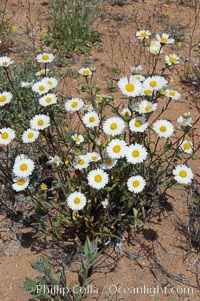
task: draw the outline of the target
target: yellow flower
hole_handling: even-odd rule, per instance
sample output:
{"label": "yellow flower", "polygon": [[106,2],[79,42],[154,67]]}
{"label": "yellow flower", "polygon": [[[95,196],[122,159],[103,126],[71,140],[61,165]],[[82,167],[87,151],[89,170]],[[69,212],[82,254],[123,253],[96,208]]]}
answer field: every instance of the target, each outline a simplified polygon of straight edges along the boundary
{"label": "yellow flower", "polygon": [[64,164],[65,162],[65,165],[67,165],[69,164],[69,160],[65,160]]}
{"label": "yellow flower", "polygon": [[14,31],[18,30],[17,29],[17,27],[18,26],[15,25],[11,26],[11,30]]}
{"label": "yellow flower", "polygon": [[40,35],[44,35],[44,34],[48,33],[48,29],[43,29],[45,30],[40,31]]}
{"label": "yellow flower", "polygon": [[41,190],[46,191],[47,189],[47,185],[44,183],[43,182],[40,186]]}

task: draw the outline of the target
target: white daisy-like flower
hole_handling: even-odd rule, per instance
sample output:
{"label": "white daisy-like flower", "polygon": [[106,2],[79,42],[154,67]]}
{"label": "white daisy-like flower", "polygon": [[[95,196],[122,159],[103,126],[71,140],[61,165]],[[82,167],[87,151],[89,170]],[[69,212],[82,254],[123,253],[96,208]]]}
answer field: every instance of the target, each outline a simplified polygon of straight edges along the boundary
{"label": "white daisy-like flower", "polygon": [[142,176],[138,175],[134,176],[133,176],[128,179],[127,183],[128,189],[130,192],[139,193],[143,191],[146,184],[146,182]]}
{"label": "white daisy-like flower", "polygon": [[127,149],[127,145],[125,141],[124,140],[116,139],[112,139],[108,144],[106,148],[106,151],[109,157],[113,159],[118,159],[124,157],[126,153]]}
{"label": "white daisy-like flower", "polygon": [[77,145],[80,145],[84,140],[84,139],[83,135],[79,134],[76,134],[72,135],[72,137],[73,141],[74,140]]}
{"label": "white daisy-like flower", "polygon": [[135,164],[143,162],[147,157],[148,154],[146,148],[140,144],[135,143],[133,146],[133,144],[128,146],[126,150],[126,156],[127,162],[132,163],[130,164]]}
{"label": "white daisy-like flower", "polygon": [[133,75],[141,73],[143,69],[142,65],[139,65],[135,67],[130,67],[131,71]]}
{"label": "white daisy-like flower", "polygon": [[50,71],[47,67],[45,71],[45,69],[42,69],[35,73],[36,76],[44,76]]}
{"label": "white daisy-like flower", "polygon": [[0,131],[0,145],[7,145],[14,139],[16,135],[15,136],[15,131],[13,129],[9,128],[1,128]]}
{"label": "white daisy-like flower", "polygon": [[171,122],[170,122],[166,120],[157,120],[153,125],[153,129],[157,134],[160,137],[168,138],[168,137],[172,136],[173,132],[174,132],[174,128]]}
{"label": "white daisy-like flower", "polygon": [[82,68],[78,70],[78,73],[85,76],[91,76],[92,74],[91,70],[89,69],[91,68]]}
{"label": "white daisy-like flower", "polygon": [[85,195],[80,192],[76,191],[72,193],[68,196],[67,200],[66,200],[68,205],[70,209],[75,210],[82,210],[85,206],[87,201]]}
{"label": "white daisy-like flower", "polygon": [[124,117],[131,117],[131,112],[128,108],[124,108],[121,112],[120,115]]}
{"label": "white daisy-like flower", "polygon": [[99,154],[96,152],[90,152],[86,154],[89,161],[90,162],[97,162],[101,160],[101,158],[100,154]]}
{"label": "white daisy-like flower", "polygon": [[136,103],[131,106],[132,110],[134,110],[139,113],[142,114],[148,113],[152,112],[156,110],[158,105],[157,103],[153,103],[149,101],[145,100],[144,100],[140,103]]}
{"label": "white daisy-like flower", "polygon": [[162,53],[163,52],[161,44],[159,41],[151,41],[149,48],[150,53],[154,55],[157,55]]}
{"label": "white daisy-like flower", "polygon": [[6,105],[4,104],[10,103],[10,102],[12,98],[12,93],[8,92],[4,92],[0,93],[0,107]]}
{"label": "white daisy-like flower", "polygon": [[55,58],[53,54],[49,53],[44,53],[37,55],[36,60],[40,63],[49,63],[53,62],[54,58]]}
{"label": "white daisy-like flower", "polygon": [[135,74],[134,76],[133,74],[133,77],[136,81],[143,82],[145,78],[145,77],[139,74]]}
{"label": "white daisy-like flower", "polygon": [[109,157],[104,157],[103,160],[103,162],[100,166],[100,168],[107,170],[113,169],[111,168],[113,167],[117,164],[117,160],[115,159],[113,159]]}
{"label": "white daisy-like flower", "polygon": [[166,55],[165,58],[165,63],[170,66],[173,65],[179,64],[180,57],[175,54],[168,54],[170,55]]}
{"label": "white daisy-like flower", "polygon": [[193,151],[193,143],[187,140],[185,140],[181,143],[180,143],[179,147],[184,153],[191,154]]}
{"label": "white daisy-like flower", "polygon": [[32,87],[33,83],[34,85],[34,80],[30,82],[21,82],[21,87],[24,88],[28,88]]}
{"label": "white daisy-like flower", "polygon": [[166,81],[163,77],[159,76],[154,76],[146,78],[144,82],[143,83],[143,87],[144,89],[148,89],[152,91],[158,91],[162,89],[163,87],[167,85],[167,79]]}
{"label": "white daisy-like flower", "polygon": [[14,180],[15,184],[14,182],[12,185],[13,190],[18,191],[16,192],[21,191],[27,188],[29,184],[29,178],[27,177],[23,178],[25,177],[18,177],[14,178]]}
{"label": "white daisy-like flower", "polygon": [[105,121],[103,126],[103,130],[105,134],[113,136],[118,135],[122,133],[125,127],[125,123],[122,118],[118,117],[110,117]]}
{"label": "white daisy-like flower", "polygon": [[98,115],[95,111],[90,111],[92,112],[89,112],[84,115],[82,120],[86,127],[91,128],[97,127],[99,125],[100,121]]}
{"label": "white daisy-like flower", "polygon": [[30,121],[30,125],[31,129],[38,130],[42,130],[50,126],[50,120],[49,116],[42,114],[38,115],[37,115],[33,117]]}
{"label": "white daisy-like flower", "polygon": [[83,100],[79,98],[73,98],[69,100],[65,103],[65,109],[69,112],[74,112],[79,111],[82,107],[83,109],[84,104]]}
{"label": "white daisy-like flower", "polygon": [[57,102],[57,97],[56,95],[52,93],[49,93],[39,99],[39,104],[42,106],[46,107],[50,105],[58,103]]}
{"label": "white daisy-like flower", "polygon": [[3,57],[0,57],[0,66],[6,68],[10,66],[10,65],[14,63],[14,61],[12,61],[10,57],[5,56],[1,56]]}
{"label": "white daisy-like flower", "polygon": [[192,180],[194,176],[191,169],[185,165],[180,165],[174,168],[176,169],[173,169],[173,172],[174,178],[178,183],[183,184],[187,184],[191,183]]}
{"label": "white daisy-like flower", "polygon": [[192,123],[193,123],[192,117],[190,113],[191,112],[189,112],[185,113],[183,116],[179,116],[177,119],[178,124],[183,127],[188,126],[192,127]]}
{"label": "white daisy-like flower", "polygon": [[55,157],[49,156],[49,161],[47,163],[54,165],[54,163],[57,167],[58,166],[63,163],[59,156],[57,155],[53,156]]}
{"label": "white daisy-like flower", "polygon": [[73,163],[73,167],[76,169],[81,170],[88,167],[89,165],[89,160],[87,156],[88,155],[81,155],[77,157],[76,157]]}
{"label": "white daisy-like flower", "polygon": [[90,171],[87,176],[88,182],[88,183],[92,188],[96,189],[100,189],[105,187],[108,182],[109,178],[107,173],[101,169],[97,169]]}
{"label": "white daisy-like flower", "polygon": [[132,74],[129,78],[129,79],[126,77],[121,78],[118,82],[118,85],[122,93],[128,97],[134,97],[140,95],[140,94],[142,90],[142,85],[139,81],[135,79],[133,75]]}
{"label": "white daisy-like flower", "polygon": [[147,88],[143,88],[141,92],[141,95],[148,97],[149,95],[149,97],[152,96],[153,92],[154,91]]}
{"label": "white daisy-like flower", "polygon": [[138,40],[150,39],[149,38],[151,34],[150,31],[146,30],[140,30],[136,32],[136,36]]}
{"label": "white daisy-like flower", "polygon": [[35,165],[33,161],[34,160],[32,160],[28,158],[25,158],[21,160],[15,160],[15,162],[13,168],[13,172],[16,176],[25,178],[31,175],[34,169]]}
{"label": "white daisy-like flower", "polygon": [[21,155],[17,155],[16,159],[15,157],[15,162],[21,161],[28,158],[28,156],[23,154],[19,154]]}
{"label": "white daisy-like flower", "polygon": [[48,85],[49,89],[51,89],[55,88],[58,84],[58,80],[52,77],[47,77],[43,78],[41,82],[43,82],[43,83]]}
{"label": "white daisy-like flower", "polygon": [[174,42],[176,41],[172,38],[169,38],[169,34],[165,33],[161,34],[163,35],[157,34],[156,33],[156,38],[161,45],[170,44],[176,43]]}
{"label": "white daisy-like flower", "polygon": [[179,100],[181,98],[181,94],[178,92],[174,90],[170,89],[166,89],[165,95],[170,98],[174,100]]}
{"label": "white daisy-like flower", "polygon": [[48,84],[42,81],[38,82],[36,82],[36,83],[32,85],[32,91],[36,92],[40,95],[41,95],[45,94],[49,92],[50,88]]}
{"label": "white daisy-like flower", "polygon": [[31,143],[35,141],[38,137],[39,135],[39,131],[31,129],[27,129],[22,135],[22,139],[23,143]]}
{"label": "white daisy-like flower", "polygon": [[132,132],[144,132],[147,128],[149,124],[144,117],[137,117],[129,121],[129,127]]}

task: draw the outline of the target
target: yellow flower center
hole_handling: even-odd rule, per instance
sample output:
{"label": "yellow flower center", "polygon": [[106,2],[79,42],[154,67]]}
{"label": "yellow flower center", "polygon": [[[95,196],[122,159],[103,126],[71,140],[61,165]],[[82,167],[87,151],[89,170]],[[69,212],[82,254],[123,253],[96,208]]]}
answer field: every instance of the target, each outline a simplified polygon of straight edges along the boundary
{"label": "yellow flower center", "polygon": [[71,104],[72,107],[75,108],[78,106],[78,103],[75,101],[74,100]]}
{"label": "yellow flower center", "polygon": [[33,138],[34,136],[33,132],[29,132],[27,136],[28,136],[29,139]]}
{"label": "yellow flower center", "polygon": [[3,95],[1,96],[0,97],[0,102],[5,102],[7,98],[5,97],[7,96]]}
{"label": "yellow flower center", "polygon": [[89,75],[89,70],[84,70],[83,73],[83,75]]}
{"label": "yellow flower center", "polygon": [[96,161],[97,160],[97,156],[93,156],[91,157],[92,161]]}
{"label": "yellow flower center", "polygon": [[144,38],[148,37],[147,36],[146,32],[142,32],[140,35],[140,37]]}
{"label": "yellow flower center", "polygon": [[152,106],[150,105],[146,105],[145,110],[145,112],[149,112],[151,110]]}
{"label": "yellow flower center", "polygon": [[28,168],[27,164],[26,163],[22,163],[20,166],[20,170],[22,171],[26,171]]}
{"label": "yellow flower center", "polygon": [[25,181],[23,178],[21,178],[17,180],[17,184],[21,186],[24,185]]}
{"label": "yellow flower center", "polygon": [[8,62],[4,61],[3,63],[2,61],[2,66],[7,67],[8,66]]}
{"label": "yellow flower center", "polygon": [[78,136],[73,139],[77,142],[80,142],[80,137]]}
{"label": "yellow flower center", "polygon": [[46,61],[47,60],[49,59],[49,55],[45,54],[43,55],[42,56],[42,60]]}
{"label": "yellow flower center", "polygon": [[44,190],[42,191],[47,190],[47,185],[44,183],[43,182],[40,186],[41,190]]}
{"label": "yellow flower center", "polygon": [[50,103],[52,100],[53,99],[49,97],[48,96],[45,100],[46,103]]}
{"label": "yellow flower center", "polygon": [[185,170],[181,170],[179,173],[179,176],[183,178],[185,178],[187,176],[187,172]]}
{"label": "yellow flower center", "polygon": [[85,161],[83,159],[79,159],[78,162],[79,165],[84,165]]}
{"label": "yellow flower center", "polygon": [[130,116],[130,113],[127,111],[123,114],[128,117]]}
{"label": "yellow flower center", "polygon": [[49,80],[47,83],[48,83],[48,85],[52,86],[52,81]]}
{"label": "yellow flower center", "polygon": [[150,85],[152,88],[157,86],[157,82],[156,81],[152,81],[151,80]]}
{"label": "yellow flower center", "polygon": [[132,156],[135,157],[139,157],[140,153],[138,150],[134,150],[132,153]]}
{"label": "yellow flower center", "polygon": [[41,91],[41,92],[45,90],[45,89],[44,85],[40,85],[42,86],[39,86],[39,91]]}
{"label": "yellow flower center", "polygon": [[113,147],[113,150],[115,153],[119,153],[121,150],[121,146],[120,145],[116,145]]}
{"label": "yellow flower center", "polygon": [[136,180],[132,182],[132,186],[134,187],[138,187],[140,183],[138,180]]}
{"label": "yellow flower center", "polygon": [[110,129],[113,130],[117,129],[118,125],[117,127],[117,123],[113,123],[110,125]]}
{"label": "yellow flower center", "polygon": [[100,182],[102,181],[102,176],[100,175],[96,175],[94,179],[95,179],[95,181],[99,183]]}
{"label": "yellow flower center", "polygon": [[39,73],[41,75],[45,75],[45,70],[40,70]]}
{"label": "yellow flower center", "polygon": [[127,92],[133,92],[135,90],[135,86],[131,83],[127,83],[129,84],[126,84],[125,88]]}
{"label": "yellow flower center", "polygon": [[169,57],[169,62],[171,63],[175,63],[176,62],[176,58],[172,57]]}
{"label": "yellow flower center", "polygon": [[135,127],[140,127],[142,124],[143,123],[139,120],[136,120],[135,123]]}
{"label": "yellow flower center", "polygon": [[94,122],[95,121],[95,117],[91,116],[89,119],[89,122]]}
{"label": "yellow flower center", "polygon": [[175,91],[171,91],[170,90],[169,95],[173,97],[174,95],[175,97],[176,92]]}
{"label": "yellow flower center", "polygon": [[163,43],[167,43],[168,39],[164,37],[162,37],[160,42]]}
{"label": "yellow flower center", "polygon": [[112,164],[112,160],[110,158],[106,158],[105,160],[105,164],[110,165]]}
{"label": "yellow flower center", "polygon": [[162,89],[159,91],[161,95],[165,95],[166,93],[167,92],[163,89]]}
{"label": "yellow flower center", "polygon": [[189,150],[191,147],[190,143],[186,142],[188,143],[184,143],[183,146],[184,150]]}
{"label": "yellow flower center", "polygon": [[74,204],[80,204],[81,201],[79,197],[75,197],[77,198],[74,198]]}
{"label": "yellow flower center", "polygon": [[38,125],[39,126],[43,126],[44,125],[44,121],[45,120],[39,119],[37,123]]}
{"label": "yellow flower center", "polygon": [[3,132],[1,135],[1,138],[4,139],[8,139],[9,135],[7,132]]}
{"label": "yellow flower center", "polygon": [[144,94],[147,95],[151,95],[152,94],[151,90],[146,89],[145,91],[144,89]]}
{"label": "yellow flower center", "polygon": [[164,125],[160,127],[160,131],[162,132],[166,132],[167,130],[166,125],[165,127]]}

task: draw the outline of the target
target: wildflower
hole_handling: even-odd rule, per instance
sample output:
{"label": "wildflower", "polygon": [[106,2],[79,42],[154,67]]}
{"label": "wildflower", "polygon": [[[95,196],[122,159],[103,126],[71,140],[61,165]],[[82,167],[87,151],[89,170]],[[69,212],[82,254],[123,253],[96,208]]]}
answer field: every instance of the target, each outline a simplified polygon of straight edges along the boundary
{"label": "wildflower", "polygon": [[22,154],[18,155],[15,159],[15,162],[20,161],[21,161],[28,158],[26,155]]}
{"label": "wildflower", "polygon": [[150,53],[154,55],[161,54],[163,52],[162,47],[159,41],[151,41],[149,48]]}
{"label": "wildflower", "polygon": [[108,182],[109,178],[108,179],[108,174],[101,169],[97,169],[90,171],[87,176],[88,182],[88,183],[92,188],[96,189],[100,189],[105,187]]}
{"label": "wildflower", "polygon": [[158,105],[156,104],[158,103],[153,103],[149,101],[145,100],[144,100],[140,103],[136,103],[131,106],[132,109],[141,114],[145,113],[149,113],[154,111],[156,110]]}
{"label": "wildflower", "polygon": [[12,184],[12,186],[13,190],[18,191],[16,192],[21,191],[27,188],[29,184],[29,178],[27,177],[18,177],[14,178],[14,184]]}
{"label": "wildflower", "polygon": [[169,34],[165,33],[163,33],[161,37],[160,34],[156,34],[156,38],[161,45],[172,44],[176,41],[172,38],[169,38]]}
{"label": "wildflower", "polygon": [[192,123],[193,123],[192,117],[189,111],[187,114],[186,112],[183,116],[179,116],[177,119],[178,124],[182,127],[188,126],[192,127]]}
{"label": "wildflower", "polygon": [[167,85],[167,79],[166,81],[163,77],[159,76],[154,76],[146,78],[144,82],[143,81],[143,85],[144,89],[147,89],[153,91],[158,91],[163,88],[163,87]]}
{"label": "wildflower", "polygon": [[43,78],[41,82],[43,82],[43,83],[48,85],[49,89],[52,89],[56,87],[58,83],[58,80],[52,77],[47,77]]}
{"label": "wildflower", "polygon": [[136,175],[138,176],[133,176],[129,178],[127,182],[128,190],[131,192],[138,193],[142,191],[143,191],[144,188],[146,184],[146,182],[142,176]]}
{"label": "wildflower", "polygon": [[76,143],[77,145],[81,144],[84,140],[84,137],[82,135],[74,134],[73,136],[72,134],[72,138]]}
{"label": "wildflower", "polygon": [[149,39],[150,35],[151,35],[150,31],[146,30],[140,30],[136,32],[136,36],[138,40],[142,40]]}
{"label": "wildflower", "polygon": [[34,80],[30,82],[21,82],[21,87],[23,88],[27,88],[31,87],[34,83]]}
{"label": "wildflower", "polygon": [[141,95],[143,95],[147,97],[152,95],[153,93],[153,91],[149,89],[143,88],[141,92]]}
{"label": "wildflower", "polygon": [[7,145],[14,139],[16,135],[15,136],[15,131],[10,128],[1,128],[0,131],[0,145]]}
{"label": "wildflower", "polygon": [[38,55],[37,54],[36,60],[40,63],[51,63],[54,59],[55,58],[54,55],[50,53],[51,54],[47,53],[43,53]]}
{"label": "wildflower", "polygon": [[42,106],[46,107],[50,105],[58,103],[57,102],[57,97],[56,95],[52,93],[49,93],[39,99],[39,104]]}
{"label": "wildflower", "polygon": [[44,183],[43,182],[40,186],[40,187],[42,191],[46,191],[48,188],[46,184]]}
{"label": "wildflower", "polygon": [[45,69],[42,69],[35,73],[36,76],[44,76],[50,71],[47,67],[45,71]]}
{"label": "wildflower", "polygon": [[90,162],[96,162],[100,160],[101,160],[101,156],[96,152],[90,152],[86,154],[89,161]]}
{"label": "wildflower", "polygon": [[103,163],[99,166],[103,169],[108,170],[113,169],[111,168],[117,164],[117,160],[115,159],[113,159],[107,156],[108,157],[104,157],[103,159]]}
{"label": "wildflower", "polygon": [[147,157],[147,153],[148,155],[146,148],[139,144],[135,143],[133,146],[133,144],[128,146],[126,150],[126,156],[127,162],[132,163],[130,164],[135,164],[143,162]]}
{"label": "wildflower", "polygon": [[83,123],[84,123],[86,127],[91,128],[98,126],[100,122],[98,115],[95,111],[93,111],[86,113],[83,117]]}
{"label": "wildflower", "polygon": [[30,121],[30,125],[31,129],[38,130],[42,130],[50,126],[50,120],[49,116],[42,114],[38,115],[37,115],[33,117]]}
{"label": "wildflower", "polygon": [[17,26],[16,25],[12,25],[14,26],[11,26],[11,29],[14,33],[17,29]]}
{"label": "wildflower", "polygon": [[40,31],[40,35],[44,35],[44,34],[48,33],[48,29],[42,29],[44,30]]}
{"label": "wildflower", "polygon": [[141,82],[145,79],[145,77],[139,74],[134,74],[136,75],[132,75],[135,80]]}
{"label": "wildflower", "polygon": [[175,54],[168,54],[170,55],[166,55],[165,58],[165,63],[170,66],[172,65],[179,64],[180,57],[179,57]]}
{"label": "wildflower", "polygon": [[89,161],[87,156],[85,155],[81,155],[77,157],[76,157],[73,163],[73,167],[76,169],[81,170],[88,167],[89,165]]}
{"label": "wildflower", "polygon": [[39,135],[39,131],[31,129],[27,129],[22,135],[22,139],[23,143],[31,143],[35,141],[38,137]]}
{"label": "wildflower", "polygon": [[116,117],[110,117],[105,121],[103,126],[103,130],[105,134],[113,136],[118,135],[122,133],[125,127],[125,124],[122,118]]}
{"label": "wildflower", "polygon": [[91,70],[89,69],[91,68],[83,68],[79,69],[78,73],[87,77],[87,76],[91,76],[92,74]]}
{"label": "wildflower", "polygon": [[45,82],[41,81],[39,82],[35,82],[37,83],[33,84],[32,89],[32,91],[36,92],[40,95],[41,95],[45,94],[49,92],[50,88],[48,84]]}
{"label": "wildflower", "polygon": [[80,110],[84,105],[84,103],[82,99],[77,98],[73,98],[69,100],[65,103],[65,109],[70,112],[75,112]]}
{"label": "wildflower", "polygon": [[121,112],[120,115],[124,117],[131,117],[131,112],[128,108],[124,108]]}
{"label": "wildflower", "polygon": [[133,75],[136,74],[140,73],[140,71],[141,73],[143,69],[142,65],[139,65],[135,67],[130,67],[131,71]]}
{"label": "wildflower", "polygon": [[159,135],[157,136],[166,138],[170,137],[173,134],[174,130],[173,124],[166,120],[157,120],[153,125],[153,130]]}
{"label": "wildflower", "polygon": [[139,81],[135,80],[133,75],[132,74],[129,78],[129,79],[126,77],[121,78],[118,82],[118,85],[122,93],[128,97],[134,97],[140,95],[140,93],[142,89],[142,85]]}
{"label": "wildflower", "polygon": [[184,140],[179,146],[180,149],[185,153],[189,154],[193,152],[193,146],[192,142],[188,141],[189,140]]}
{"label": "wildflower", "polygon": [[130,119],[129,126],[129,127],[132,132],[144,132],[147,128],[149,124],[144,117],[137,117],[135,118],[131,120]]}
{"label": "wildflower", "polygon": [[70,209],[75,210],[81,210],[85,207],[86,203],[86,199],[85,195],[80,192],[74,191],[76,192],[71,193],[68,197],[66,201],[67,201],[67,205],[68,205]]}
{"label": "wildflower", "polygon": [[104,209],[108,207],[109,203],[107,197],[105,200],[101,202],[102,205]]}
{"label": "wildflower", "polygon": [[126,153],[126,142],[124,140],[116,139],[112,139],[108,144],[106,148],[106,151],[109,157],[111,157],[113,159],[118,159],[124,157]]}
{"label": "wildflower", "polygon": [[10,65],[14,63],[14,61],[10,60],[12,59],[6,56],[2,56],[1,58],[0,56],[0,66],[6,68],[10,66]]}
{"label": "wildflower", "polygon": [[62,165],[62,160],[58,157],[60,156],[55,155],[54,157],[50,156],[49,157],[49,161],[46,163],[52,164],[54,164],[58,167],[61,163]]}
{"label": "wildflower", "polygon": [[6,105],[4,104],[10,103],[10,102],[12,98],[12,93],[8,92],[4,92],[0,93],[0,107]]}
{"label": "wildflower", "polygon": [[13,167],[13,173],[17,176],[26,178],[27,177],[31,175],[34,169],[35,165],[33,161],[34,160],[32,160],[28,158],[24,158],[21,160],[16,160]]}
{"label": "wildflower", "polygon": [[176,169],[173,169],[173,172],[174,178],[178,183],[183,184],[189,184],[191,182],[193,178],[193,174],[191,169],[185,165],[180,165],[174,168]]}
{"label": "wildflower", "polygon": [[179,100],[181,96],[181,94],[180,93],[174,90],[168,89],[166,89],[166,91],[165,95],[170,98],[174,100]]}

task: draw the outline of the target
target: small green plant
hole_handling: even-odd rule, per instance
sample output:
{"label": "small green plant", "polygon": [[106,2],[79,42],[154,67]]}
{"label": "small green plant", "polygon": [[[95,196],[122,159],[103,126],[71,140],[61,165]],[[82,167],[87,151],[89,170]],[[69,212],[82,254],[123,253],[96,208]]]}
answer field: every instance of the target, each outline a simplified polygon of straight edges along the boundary
{"label": "small green plant", "polygon": [[91,47],[100,42],[100,37],[98,33],[94,24],[101,11],[101,7],[99,1],[94,0],[90,1],[78,0],[70,0],[58,1],[52,0],[50,4],[51,13],[50,14],[50,25],[48,29],[48,34],[46,37],[46,44],[49,44],[68,54],[74,51],[81,53],[87,52]]}

